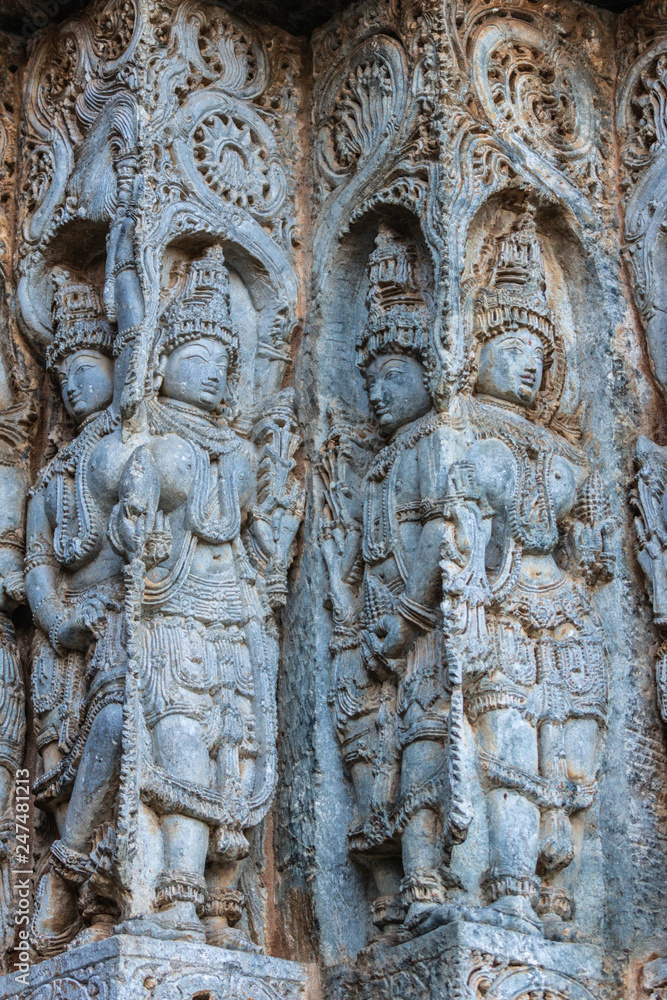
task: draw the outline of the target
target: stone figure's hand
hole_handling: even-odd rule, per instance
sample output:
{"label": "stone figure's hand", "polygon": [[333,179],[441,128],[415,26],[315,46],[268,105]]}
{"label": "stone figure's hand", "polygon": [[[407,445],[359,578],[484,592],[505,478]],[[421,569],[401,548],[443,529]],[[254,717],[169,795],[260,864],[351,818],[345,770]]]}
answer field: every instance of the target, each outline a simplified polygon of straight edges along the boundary
{"label": "stone figure's hand", "polygon": [[405,657],[412,647],[421,630],[398,615],[388,614],[383,616],[372,628],[362,633],[362,646],[369,669],[379,676],[383,673],[402,673]]}
{"label": "stone figure's hand", "polygon": [[349,531],[341,525],[337,525],[332,521],[326,520],[320,529],[318,540],[327,568],[330,590],[325,606],[333,608],[335,619],[351,619],[354,614],[357,601],[353,587],[346,582],[349,565],[349,551],[351,542],[358,550],[359,532]]}
{"label": "stone figure's hand", "polygon": [[253,509],[252,531],[266,558],[285,562],[291,545],[297,532],[303,516],[305,492],[301,484],[294,480],[289,491],[278,497],[270,495],[259,505]]}
{"label": "stone figure's hand", "polygon": [[160,489],[158,475],[151,454],[144,445],[133,452],[122,475],[119,487],[119,500],[111,512],[107,534],[113,549],[128,562],[136,558],[145,558],[145,552],[149,539],[154,535],[157,555],[165,551],[170,541],[170,534],[164,520],[160,520],[159,531],[157,518]]}
{"label": "stone figure's hand", "polygon": [[342,577],[341,565],[346,541],[346,532],[344,527],[326,519],[321,526],[318,536],[318,542],[328,570],[330,581],[340,581]]}
{"label": "stone figure's hand", "polygon": [[97,597],[91,597],[79,602],[71,615],[58,620],[54,633],[54,637],[58,645],[70,649],[85,651],[94,638],[98,638],[101,634],[110,610],[119,611],[120,607],[117,602],[107,598]]}
{"label": "stone figure's hand", "polygon": [[133,507],[119,504],[114,510],[114,548],[129,561],[142,555],[153,526],[152,521],[147,511],[137,509]]}
{"label": "stone figure's hand", "polygon": [[23,603],[26,599],[24,574],[19,571],[11,572],[0,575],[0,612],[7,614],[11,613],[15,609],[17,605]]}
{"label": "stone figure's hand", "polygon": [[154,526],[146,541],[144,557],[146,567],[150,569],[167,559],[171,553],[173,540],[168,517],[161,511],[157,511]]}
{"label": "stone figure's hand", "polygon": [[409,622],[400,615],[384,615],[374,627],[375,634],[382,639],[382,655],[389,659],[401,659],[408,653],[413,646],[416,639],[421,633],[419,627]]}

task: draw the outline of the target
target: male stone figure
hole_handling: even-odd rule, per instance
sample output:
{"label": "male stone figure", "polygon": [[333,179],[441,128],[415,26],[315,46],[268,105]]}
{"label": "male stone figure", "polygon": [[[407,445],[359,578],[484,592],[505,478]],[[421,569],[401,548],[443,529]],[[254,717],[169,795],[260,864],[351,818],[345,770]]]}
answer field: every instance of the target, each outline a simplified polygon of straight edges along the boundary
{"label": "male stone figure", "polygon": [[[476,731],[478,765],[486,795],[489,850],[488,865],[481,887],[488,899],[486,908],[469,916],[528,933],[544,932],[552,938],[577,939],[572,888],[584,833],[586,809],[593,800],[598,762],[598,733],[605,724],[607,707],[607,672],[602,628],[590,601],[592,584],[610,579],[614,558],[609,545],[612,520],[605,488],[597,471],[590,472],[584,453],[545,425],[559,403],[566,354],[547,303],[540,248],[532,216],[526,213],[491,246],[492,270],[475,301],[474,336],[477,344],[474,392],[462,401],[472,442],[462,463],[450,469],[449,499],[446,504],[450,528],[443,552],[446,591],[466,595],[460,584],[478,545],[484,579],[486,622],[479,633],[487,649],[463,663],[466,712]],[[465,505],[474,506],[488,527],[475,537],[463,530]],[[441,907],[423,924],[423,930],[452,915]]]}
{"label": "male stone figure", "polygon": [[[439,608],[441,588],[439,560],[443,529],[443,500],[449,466],[465,454],[465,442],[455,421],[434,409],[428,381],[432,359],[429,312],[421,283],[415,248],[382,226],[369,262],[368,320],[357,344],[373,413],[387,443],[374,460],[362,484],[363,519],[361,545],[363,580],[358,604],[354,607],[344,575],[354,563],[353,555],[337,556],[334,523],[325,532],[324,551],[329,567],[339,645],[341,626],[347,631],[337,655],[337,715],[346,758],[352,774],[362,826],[350,834],[350,847],[371,864],[381,899],[374,908],[376,924],[388,931],[405,916],[405,927],[411,927],[423,912],[444,901],[457,882],[449,870],[442,832],[443,775],[449,706],[444,680]],[[399,840],[402,868],[383,860]],[[400,899],[395,895],[401,872]]]}

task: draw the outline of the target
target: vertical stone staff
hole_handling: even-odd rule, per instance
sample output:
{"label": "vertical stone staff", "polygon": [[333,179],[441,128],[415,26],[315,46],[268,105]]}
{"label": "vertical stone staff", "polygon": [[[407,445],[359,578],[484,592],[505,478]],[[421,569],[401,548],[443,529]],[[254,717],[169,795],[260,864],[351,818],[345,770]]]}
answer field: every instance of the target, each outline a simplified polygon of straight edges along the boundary
{"label": "vertical stone staff", "polygon": [[[108,239],[105,305],[118,324],[115,404],[120,407],[122,437],[125,442],[139,430],[144,418],[142,403],[144,395],[149,350],[147,321],[143,294],[136,266],[137,223],[140,213],[137,196],[137,155],[133,149],[120,154],[115,163],[118,182],[118,211]],[[124,645],[127,660],[123,719],[120,780],[118,807],[116,865],[122,892],[123,916],[128,919],[142,910],[136,895],[136,888],[140,881],[136,876],[140,860],[138,849],[141,776],[141,755],[138,741],[139,705],[139,627],[146,575],[145,536],[142,545],[138,545],[124,568]],[[137,500],[132,487],[132,467],[121,481],[119,502],[113,514],[128,513],[131,499]],[[113,525],[110,521],[110,536],[113,545]]]}
{"label": "vertical stone staff", "polygon": [[468,462],[457,462],[449,470],[447,493],[444,502],[445,533],[441,548],[443,634],[443,646],[451,695],[448,726],[445,787],[445,816],[444,835],[445,843],[448,848],[465,841],[473,817],[472,806],[462,773],[465,754],[464,713],[464,679],[482,669],[488,657],[488,638],[485,620],[485,605],[490,595],[485,566],[485,553],[491,530],[491,511],[481,499],[476,483],[474,468]]}

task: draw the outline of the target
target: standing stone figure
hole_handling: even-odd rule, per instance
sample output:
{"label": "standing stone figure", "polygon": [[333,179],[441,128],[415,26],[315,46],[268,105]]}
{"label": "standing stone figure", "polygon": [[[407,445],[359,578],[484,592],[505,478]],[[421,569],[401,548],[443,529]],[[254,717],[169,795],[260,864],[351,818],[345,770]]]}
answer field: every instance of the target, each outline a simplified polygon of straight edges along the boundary
{"label": "standing stone figure", "polygon": [[[17,837],[15,790],[17,772],[23,761],[25,734],[25,695],[20,657],[10,613],[25,600],[23,570],[25,539],[25,500],[28,484],[26,445],[28,439],[29,409],[22,400],[0,412],[0,488],[3,500],[0,516],[0,943],[5,951],[11,947],[14,930],[13,913],[16,900],[13,891],[12,870],[28,857],[28,847],[22,834]],[[20,818],[27,823],[27,815]]]}
{"label": "standing stone figure", "polygon": [[[284,460],[275,477],[276,443],[263,455],[231,426],[239,377],[239,339],[230,315],[229,278],[221,249],[215,246],[191,264],[185,287],[162,315],[158,340],[157,397],[147,402],[148,433],[127,462],[108,529],[112,544],[128,563],[139,555],[147,565],[138,633],[138,716],[133,723],[141,750],[138,760],[140,796],[159,818],[163,862],[154,890],[154,911],[124,922],[124,930],[160,937],[201,940],[218,946],[257,950],[236,925],[242,914],[245,899],[237,887],[241,863],[250,849],[245,833],[260,822],[270,807],[276,782],[276,683],[278,659],[275,624],[263,580],[251,562],[241,532],[261,565],[272,565],[273,585],[280,560],[284,577],[302,510],[301,492],[289,471],[293,463]],[[258,497],[258,467],[271,486]],[[263,461],[270,452],[274,466]]]}
{"label": "standing stone figure", "polygon": [[[467,602],[470,627],[461,664],[466,712],[476,734],[477,760],[487,805],[489,856],[481,887],[488,906],[472,918],[558,939],[577,939],[572,892],[585,825],[585,813],[595,794],[600,730],[606,725],[607,675],[603,630],[590,601],[593,584],[611,579],[614,558],[610,548],[612,521],[608,496],[598,471],[590,469],[582,451],[546,426],[545,414],[553,413],[562,383],[564,348],[546,300],[541,252],[532,216],[526,213],[490,247],[491,271],[475,300],[473,332],[477,347],[474,393],[462,400],[472,442],[462,462],[451,469],[445,511],[449,528],[443,547],[444,606],[453,613]],[[450,662],[456,659],[456,640],[451,639]]]}
{"label": "standing stone figure", "polygon": [[[441,592],[440,549],[443,533],[443,503],[449,466],[465,454],[464,424],[434,410],[429,381],[433,361],[427,293],[415,247],[382,226],[369,261],[368,319],[358,342],[360,365],[366,379],[372,411],[385,442],[360,483],[361,519],[353,509],[354,494],[339,468],[332,477],[331,455],[324,454],[329,516],[322,533],[323,550],[329,571],[334,618],[334,705],[344,757],[354,785],[360,824],[350,832],[349,849],[371,866],[379,895],[373,905],[373,921],[391,938],[402,923],[411,928],[424,912],[445,901],[458,883],[446,864],[450,850],[443,837],[443,775],[450,705],[444,678],[440,607]],[[342,447],[349,457],[353,443],[348,433]]]}
{"label": "standing stone figure", "polygon": [[80,941],[109,934],[115,910],[110,900],[99,896],[90,881],[97,867],[91,854],[104,838],[103,824],[110,819],[118,771],[125,663],[121,632],[122,563],[107,539],[108,517],[116,500],[119,460],[116,430],[121,420],[112,403],[114,388],[113,338],[94,287],[65,272],[57,272],[53,309],[53,341],[47,352],[47,367],[57,375],[66,409],[77,426],[79,434],[48,463],[30,493],[27,524],[26,593],[38,629],[33,648],[31,681],[37,742],[44,771],[35,783],[35,804],[54,813],[59,837],[52,845],[50,868],[39,883],[31,929],[31,945],[41,957],[59,952],[81,929],[81,915],[88,926],[80,932]]}

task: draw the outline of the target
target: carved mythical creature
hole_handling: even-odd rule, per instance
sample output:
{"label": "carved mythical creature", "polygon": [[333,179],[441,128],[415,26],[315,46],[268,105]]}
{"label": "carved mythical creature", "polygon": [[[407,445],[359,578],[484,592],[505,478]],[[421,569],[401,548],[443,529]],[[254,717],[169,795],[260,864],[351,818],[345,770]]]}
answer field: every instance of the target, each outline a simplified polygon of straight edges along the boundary
{"label": "carved mythical creature", "polygon": [[[138,557],[147,567],[137,634],[138,715],[132,721],[138,741],[146,734],[139,757],[139,795],[159,816],[163,866],[156,883],[153,911],[124,922],[127,931],[246,949],[255,947],[236,925],[245,901],[236,884],[249,847],[245,834],[269,811],[275,785],[277,641],[269,597],[283,590],[290,548],[302,514],[301,491],[290,473],[295,442],[288,419],[276,417],[270,434],[272,404],[264,409],[260,449],[233,428],[234,394],[239,378],[239,340],[230,315],[229,279],[220,247],[213,247],[191,265],[185,288],[163,314],[159,337],[158,396],[147,404],[148,433],[126,465],[108,531],[114,547],[130,565]],[[244,529],[259,574],[241,537]],[[280,399],[272,409],[284,410],[288,402]],[[263,573],[273,585],[268,596]],[[287,441],[278,441],[287,426]]]}
{"label": "carved mythical creature", "polygon": [[117,497],[119,461],[122,468],[122,447],[116,434],[121,419],[112,404],[114,385],[111,330],[102,315],[99,297],[91,285],[64,272],[58,272],[53,307],[54,338],[47,355],[47,365],[58,377],[65,407],[78,429],[77,436],[50,461],[30,493],[27,527],[26,592],[38,631],[33,648],[31,680],[37,742],[44,771],[35,784],[36,805],[53,810],[60,838],[51,846],[51,866],[40,882],[31,930],[32,945],[41,956],[59,952],[81,927],[80,911],[89,927],[80,932],[82,941],[108,934],[114,914],[113,903],[100,897],[90,882],[96,867],[91,855],[94,837],[110,814],[118,772],[125,661],[121,638],[122,562],[107,540],[107,520]]}
{"label": "carved mythical creature", "polygon": [[[474,392],[460,403],[472,441],[462,462],[451,468],[445,509],[447,527],[442,560],[446,643],[452,684],[462,683],[467,716],[475,729],[478,767],[486,796],[489,847],[488,868],[481,883],[488,905],[470,917],[560,939],[577,938],[571,890],[585,826],[585,813],[595,794],[599,735],[606,722],[607,676],[603,629],[591,603],[592,584],[609,580],[613,570],[610,504],[598,470],[591,471],[582,451],[545,425],[561,380],[550,375],[551,364],[563,364],[564,350],[546,299],[541,253],[532,216],[527,213],[490,247],[491,273],[475,301],[474,334],[478,348]],[[424,926],[452,915],[440,909]]]}
{"label": "carved mythical creature", "polygon": [[404,922],[410,928],[424,910],[444,901],[457,882],[445,863],[451,846],[442,838],[445,752],[450,704],[443,674],[442,633],[440,626],[440,547],[443,535],[443,502],[449,466],[464,456],[463,424],[434,409],[428,376],[432,365],[429,312],[416,249],[382,226],[369,262],[368,321],[357,344],[373,413],[385,442],[361,480],[354,486],[354,435],[337,427],[326,444],[323,464],[328,512],[322,533],[323,552],[328,565],[335,622],[333,699],[344,758],[354,784],[360,823],[349,835],[351,852],[371,865],[379,895],[373,905],[374,922],[389,936]]}

